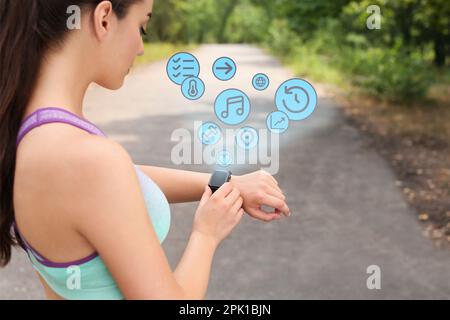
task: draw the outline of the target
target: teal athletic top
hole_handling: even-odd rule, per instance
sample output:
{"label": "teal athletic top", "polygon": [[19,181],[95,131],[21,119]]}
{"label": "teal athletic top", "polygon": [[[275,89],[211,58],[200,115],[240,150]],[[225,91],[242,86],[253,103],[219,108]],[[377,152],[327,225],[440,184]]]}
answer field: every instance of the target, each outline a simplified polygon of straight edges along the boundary
{"label": "teal athletic top", "polygon": [[[23,248],[26,252],[34,268],[42,277],[53,291],[63,298],[82,300],[97,299],[101,300],[120,299],[124,298],[106,266],[96,251],[87,257],[76,261],[61,263],[51,262],[31,246],[21,234],[16,223],[14,221],[14,231],[24,244]],[[164,241],[169,231],[171,216],[169,204],[165,196],[158,186],[135,165],[135,169],[145,201],[148,212],[160,243]],[[37,110],[22,121],[17,140],[17,146],[26,134],[34,128],[45,124],[58,122],[75,126],[95,135],[107,137],[100,129],[87,120],[61,108],[42,108]]]}

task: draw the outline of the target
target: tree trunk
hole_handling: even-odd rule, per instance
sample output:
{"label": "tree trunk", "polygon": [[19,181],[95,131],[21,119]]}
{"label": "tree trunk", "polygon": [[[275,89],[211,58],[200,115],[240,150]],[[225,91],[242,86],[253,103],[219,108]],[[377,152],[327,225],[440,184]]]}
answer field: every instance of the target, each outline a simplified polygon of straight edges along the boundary
{"label": "tree trunk", "polygon": [[230,0],[224,11],[224,13],[221,20],[220,27],[218,31],[218,34],[217,39],[219,43],[224,43],[225,41],[225,31],[229,17],[230,17],[239,0]]}
{"label": "tree trunk", "polygon": [[445,39],[444,35],[440,32],[436,32],[434,39],[434,64],[438,67],[442,67],[445,65],[446,61],[446,46]]}

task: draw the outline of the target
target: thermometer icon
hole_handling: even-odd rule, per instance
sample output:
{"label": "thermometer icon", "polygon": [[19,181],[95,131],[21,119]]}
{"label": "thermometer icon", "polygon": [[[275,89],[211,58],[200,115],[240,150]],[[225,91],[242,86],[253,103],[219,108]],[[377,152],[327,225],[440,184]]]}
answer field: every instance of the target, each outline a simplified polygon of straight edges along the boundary
{"label": "thermometer icon", "polygon": [[201,97],[202,97],[205,91],[205,86],[202,80],[198,78],[194,77],[189,77],[191,78],[184,79],[186,80],[182,83],[181,90],[184,97],[190,100],[197,100]]}
{"label": "thermometer icon", "polygon": [[196,97],[198,94],[197,82],[193,79],[189,81],[189,90],[188,92],[190,97]]}

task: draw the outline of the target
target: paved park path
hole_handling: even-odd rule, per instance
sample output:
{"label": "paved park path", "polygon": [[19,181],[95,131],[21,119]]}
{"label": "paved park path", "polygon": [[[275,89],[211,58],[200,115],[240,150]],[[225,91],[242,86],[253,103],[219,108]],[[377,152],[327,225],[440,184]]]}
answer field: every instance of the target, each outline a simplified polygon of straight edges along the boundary
{"label": "paved park path", "polygon": [[[276,177],[285,191],[293,214],[290,218],[267,224],[246,217],[230,237],[221,246],[216,254],[207,299],[383,299],[450,298],[450,253],[433,247],[432,243],[423,236],[415,215],[395,185],[395,177],[388,163],[373,150],[362,135],[346,123],[339,109],[325,87],[315,84],[319,97],[318,109],[308,120],[292,124],[288,132],[281,137],[280,170]],[[204,45],[194,52],[201,64],[201,76],[207,87],[206,95],[197,102],[188,101],[181,96],[179,89],[165,77],[165,60],[133,70],[122,89],[114,93],[94,86],[89,91],[85,103],[87,117],[98,125],[113,139],[123,144],[136,163],[175,167],[170,160],[171,149],[176,144],[169,139],[175,128],[192,128],[194,120],[214,120],[213,105],[216,95],[222,90],[232,87],[246,91],[252,102],[252,114],[247,123],[258,128],[263,128],[266,114],[274,109],[274,94],[278,86],[293,75],[275,59],[256,47],[245,45]],[[0,299],[21,298],[43,298],[43,294],[24,253],[14,252],[13,264],[0,271]],[[191,229],[196,204],[172,205],[173,213],[171,231],[163,245],[173,268],[181,256]],[[211,74],[211,66],[215,59],[225,55],[234,58],[238,66],[236,78],[228,82],[217,81]],[[369,265],[378,265],[381,269],[381,290],[369,290],[366,285],[367,275],[366,270]],[[251,87],[252,76],[260,71],[265,73],[271,78],[271,86],[265,92],[258,92]],[[208,166],[184,166],[184,169],[210,171]],[[235,168],[237,172],[248,172],[257,166]]]}

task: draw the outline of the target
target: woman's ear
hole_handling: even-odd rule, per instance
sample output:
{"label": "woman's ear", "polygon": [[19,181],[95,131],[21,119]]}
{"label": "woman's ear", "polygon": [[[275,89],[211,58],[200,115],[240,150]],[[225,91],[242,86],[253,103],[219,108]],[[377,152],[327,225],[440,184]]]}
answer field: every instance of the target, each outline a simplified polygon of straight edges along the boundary
{"label": "woman's ear", "polygon": [[103,40],[107,35],[111,28],[113,24],[113,19],[115,18],[111,1],[101,1],[96,7],[94,11],[93,17],[94,21],[94,33],[98,40]]}

